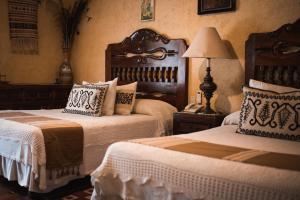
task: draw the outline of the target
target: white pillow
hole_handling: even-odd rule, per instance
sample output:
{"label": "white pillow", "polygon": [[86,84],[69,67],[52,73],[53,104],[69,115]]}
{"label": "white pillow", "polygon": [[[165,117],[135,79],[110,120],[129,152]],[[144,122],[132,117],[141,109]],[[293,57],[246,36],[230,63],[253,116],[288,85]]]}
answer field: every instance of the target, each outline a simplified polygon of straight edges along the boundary
{"label": "white pillow", "polygon": [[142,114],[154,116],[159,119],[160,124],[163,128],[164,129],[166,134],[168,134],[172,132],[173,126],[173,112],[177,112],[177,108],[165,102],[159,100],[145,99],[136,99],[133,109],[133,113],[140,114]]}
{"label": "white pillow", "polygon": [[265,90],[272,91],[279,93],[291,92],[296,91],[300,91],[299,89],[290,87],[281,86],[272,84],[259,81],[252,79],[250,79],[249,84],[249,86],[253,88]]}
{"label": "white pillow", "polygon": [[108,84],[109,86],[108,90],[105,97],[103,110],[102,111],[102,115],[110,116],[114,114],[114,110],[116,95],[116,89],[118,78],[113,79],[115,80],[104,82],[100,82],[100,81],[97,83],[91,83],[84,81],[82,83],[83,85],[88,84]]}
{"label": "white pillow", "polygon": [[127,115],[131,114],[135,101],[136,94],[137,82],[135,82],[133,83],[120,86],[117,86],[117,91],[115,105],[115,112],[116,114]]}
{"label": "white pillow", "polygon": [[234,112],[226,116],[223,121],[221,126],[228,125],[237,125],[239,124],[240,116],[240,111],[235,111],[237,112]]}
{"label": "white pillow", "polygon": [[106,92],[108,88],[108,84],[96,85],[77,85],[75,83],[69,95],[68,101],[66,106],[63,112],[66,113],[79,114],[91,116],[95,116],[96,117],[101,116],[102,110]]}

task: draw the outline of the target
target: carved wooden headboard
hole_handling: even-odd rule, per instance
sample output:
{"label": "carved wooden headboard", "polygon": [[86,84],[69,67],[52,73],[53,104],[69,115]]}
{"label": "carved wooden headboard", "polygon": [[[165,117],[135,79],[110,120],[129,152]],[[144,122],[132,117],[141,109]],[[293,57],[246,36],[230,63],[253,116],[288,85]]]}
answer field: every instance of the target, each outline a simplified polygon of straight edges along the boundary
{"label": "carved wooden headboard", "polygon": [[137,98],[147,98],[163,100],[175,106],[180,110],[187,104],[188,86],[188,63],[186,58],[182,58],[182,54],[186,51],[187,47],[185,40],[181,39],[170,39],[149,29],[141,29],[136,31],[130,36],[125,38],[121,43],[109,44],[106,50],[106,57],[105,76],[106,80],[111,80],[118,76],[118,85],[126,84],[131,82],[138,81]]}
{"label": "carved wooden headboard", "polygon": [[251,34],[246,42],[245,71],[245,78],[246,84],[248,83],[250,78],[262,81],[279,85],[289,86],[297,88],[300,88],[300,18],[293,24],[286,24],[281,27],[277,30],[273,32],[265,33],[255,33]]}

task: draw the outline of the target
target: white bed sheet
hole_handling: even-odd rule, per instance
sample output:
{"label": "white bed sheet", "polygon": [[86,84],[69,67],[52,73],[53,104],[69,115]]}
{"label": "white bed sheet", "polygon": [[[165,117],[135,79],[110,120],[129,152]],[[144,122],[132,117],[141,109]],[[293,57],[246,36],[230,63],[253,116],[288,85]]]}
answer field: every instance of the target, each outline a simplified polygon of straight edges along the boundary
{"label": "white bed sheet", "polygon": [[[273,199],[300,199],[300,172],[242,163],[231,161],[211,158],[203,156],[195,155],[128,142],[119,142],[110,146],[102,163],[92,174],[92,182],[95,187],[92,199],[119,199],[118,196],[123,198],[151,200],[154,199],[212,199],[216,200],[220,199],[224,200],[241,199],[245,200],[249,199]],[[237,134],[235,133],[236,125],[228,125],[204,131],[182,135],[175,136],[219,144],[276,152],[300,155],[300,143],[291,141],[260,137]]]}
{"label": "white bed sheet", "polygon": [[[83,127],[84,133],[84,140],[83,165],[80,166],[80,171],[82,175],[88,175],[100,164],[107,148],[110,144],[118,141],[138,138],[158,136],[162,135],[170,130],[165,130],[163,119],[154,116],[135,114],[125,116],[123,115],[118,115],[97,117],[93,117],[63,113],[61,109],[56,109],[52,110],[34,110],[30,111],[26,110],[21,112],[31,113],[32,114],[68,120],[79,123]],[[13,138],[9,138],[8,133],[4,136],[0,134],[0,175],[2,175],[10,180],[17,180],[21,186],[28,187],[30,191],[39,192],[48,192],[67,183],[71,180],[79,177],[74,175],[57,179],[49,180],[45,174],[46,172],[45,166],[38,165],[38,177],[32,171],[32,158],[30,155],[30,145],[25,144],[21,147]],[[13,122],[0,119],[1,129],[10,123],[15,124],[18,122]],[[35,128],[29,125],[23,125],[28,127],[27,128],[35,130]],[[19,158],[8,156],[10,155],[18,155]],[[12,146],[11,143],[15,143],[16,147]],[[168,127],[172,127],[172,125],[168,125]],[[13,151],[18,151],[17,153]]]}
{"label": "white bed sheet", "polygon": [[[68,120],[79,123],[83,127],[84,133],[84,147],[87,151],[88,148],[91,152],[98,148],[105,148],[112,143],[123,140],[127,140],[131,138],[156,137],[163,135],[166,131],[159,121],[153,116],[137,114],[127,115],[116,115],[110,116],[94,117],[64,113],[61,112],[61,110],[36,110],[32,111],[25,111],[32,114],[40,115],[62,119]],[[86,174],[90,172],[95,168],[94,162],[100,163],[102,159],[97,160],[93,154],[94,153],[84,153],[84,158],[85,168]]]}

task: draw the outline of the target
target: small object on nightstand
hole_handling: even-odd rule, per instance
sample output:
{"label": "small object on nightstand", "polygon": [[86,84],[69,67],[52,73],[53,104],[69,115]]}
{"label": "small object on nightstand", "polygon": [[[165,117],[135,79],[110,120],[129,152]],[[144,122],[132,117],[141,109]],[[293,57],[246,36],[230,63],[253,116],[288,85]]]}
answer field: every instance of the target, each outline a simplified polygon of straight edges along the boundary
{"label": "small object on nightstand", "polygon": [[197,91],[196,96],[196,103],[198,104],[202,104],[202,95],[201,91]]}
{"label": "small object on nightstand", "polygon": [[203,107],[201,104],[189,103],[191,104],[189,104],[185,107],[184,112],[197,113],[201,112],[201,111]]}
{"label": "small object on nightstand", "polygon": [[175,112],[173,115],[173,135],[184,134],[193,132],[200,131],[220,126],[225,116],[226,115],[218,113],[214,114],[193,113],[185,112]]}

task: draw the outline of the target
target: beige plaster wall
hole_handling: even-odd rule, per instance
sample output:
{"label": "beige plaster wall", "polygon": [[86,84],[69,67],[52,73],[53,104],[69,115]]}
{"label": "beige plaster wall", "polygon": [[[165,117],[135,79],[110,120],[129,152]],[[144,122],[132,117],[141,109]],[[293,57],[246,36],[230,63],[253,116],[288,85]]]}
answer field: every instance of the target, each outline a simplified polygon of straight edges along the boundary
{"label": "beige plaster wall", "polygon": [[[300,0],[237,0],[237,8],[236,12],[230,12],[207,15],[197,15],[197,0],[156,0],[155,11],[155,21],[145,22],[140,22],[140,0],[91,0],[90,9],[88,15],[93,18],[88,22],[85,17],[80,25],[80,35],[76,37],[72,53],[71,63],[73,67],[75,81],[79,82],[83,80],[92,81],[104,80],[105,49],[107,44],[118,42],[139,28],[151,28],[171,38],[184,38],[190,44],[200,26],[215,26],[223,39],[228,41],[235,59],[229,60],[212,60],[212,75],[219,88],[214,96],[212,103],[218,111],[231,112],[239,109],[241,98],[241,88],[244,78],[244,43],[250,33],[272,31],[284,23],[293,22],[300,17]],[[54,82],[58,67],[62,60],[62,54],[60,46],[60,33],[56,26],[52,15],[43,2],[39,8],[39,55],[21,55],[11,54],[10,49],[7,10],[7,1],[0,0],[0,72],[5,73],[11,82],[26,83],[49,83]],[[189,86],[189,100],[193,100],[199,84],[203,78],[205,69],[205,63],[203,59],[190,59]]]}
{"label": "beige plaster wall", "polygon": [[38,19],[39,43],[39,55],[28,55],[12,54],[10,50],[9,30],[8,19],[8,15],[7,0],[0,0],[0,73],[7,75],[7,79],[11,82],[16,83],[54,83],[55,81],[56,75],[58,68],[62,61],[62,53],[60,39],[60,33],[55,23],[54,18],[52,14],[46,6],[45,0],[41,2],[43,2],[39,8]]}
{"label": "beige plaster wall", "polygon": [[[199,27],[202,26],[215,26],[223,39],[228,41],[232,47],[231,50],[235,58],[231,60],[216,60],[212,61],[212,74],[218,86],[218,89],[213,99],[212,104],[216,107],[218,111],[227,112],[231,112],[239,109],[241,100],[241,89],[244,79],[244,44],[250,32],[263,32],[275,30],[280,26],[285,23],[293,22],[300,17],[300,0],[237,0],[237,10],[233,12],[205,15],[197,15],[197,0],[156,0],[155,11],[155,21],[145,22],[140,22],[140,0],[93,0],[90,5],[90,10],[88,15],[94,18],[89,22],[83,21],[80,26],[81,33],[75,42],[73,51],[72,62],[75,75],[75,80],[79,82],[83,80],[93,81],[104,80],[105,50],[107,44],[112,43],[119,42],[136,30],[140,28],[151,28],[171,38],[184,38],[190,44]],[[203,59],[190,59],[189,88],[189,98],[191,102],[198,88],[199,84],[203,78],[205,69],[205,63]]]}

